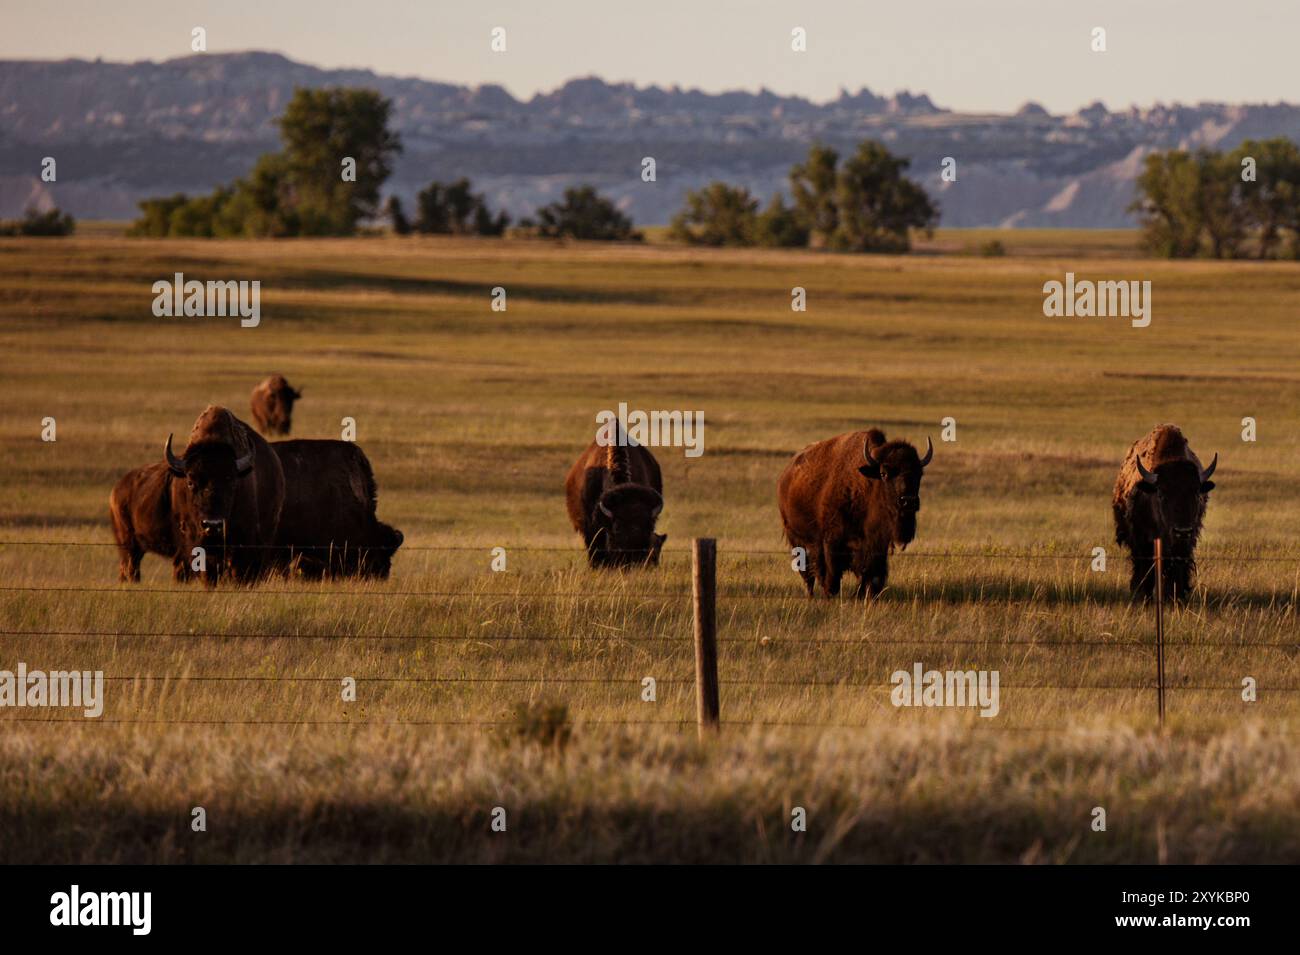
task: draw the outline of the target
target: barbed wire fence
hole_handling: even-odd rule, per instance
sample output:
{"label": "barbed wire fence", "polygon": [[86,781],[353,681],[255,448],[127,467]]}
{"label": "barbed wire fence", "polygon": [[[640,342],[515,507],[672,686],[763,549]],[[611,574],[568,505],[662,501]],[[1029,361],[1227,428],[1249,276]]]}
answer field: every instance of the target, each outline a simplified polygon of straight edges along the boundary
{"label": "barbed wire fence", "polygon": [[[724,725],[865,730],[874,724],[816,720],[721,719],[720,688],[780,688],[893,689],[892,681],[854,679],[853,674],[824,679],[718,678],[718,645],[769,645],[755,638],[718,635],[716,621],[718,557],[742,562],[792,559],[789,548],[736,548],[719,555],[713,538],[696,538],[690,551],[665,551],[663,557],[692,559],[692,589],[612,594],[599,591],[545,590],[344,590],[317,588],[241,587],[235,591],[181,584],[171,587],[0,584],[0,593],[105,594],[144,594],[204,598],[216,594],[389,598],[576,600],[628,599],[691,602],[693,634],[637,633],[635,640],[687,645],[694,649],[695,674],[654,678],[657,684],[694,686],[696,719],[634,719],[582,718],[583,726],[697,726],[702,737]],[[1166,704],[1163,586],[1156,584],[1154,640],[933,639],[905,637],[812,637],[772,641],[779,646],[824,645],[974,647],[1017,646],[1054,649],[1122,649],[1152,653],[1154,674],[1149,682],[1001,683],[1006,690],[1153,693],[1162,727]],[[627,633],[556,634],[412,633],[225,632],[212,630],[8,629],[0,630],[3,637],[111,639],[202,639],[450,642],[454,641],[583,643],[626,637]],[[228,726],[411,726],[510,727],[516,722],[508,719],[187,719],[109,718],[87,719],[11,716],[2,719],[25,724]],[[575,685],[642,686],[643,676],[415,676],[407,674],[378,674],[355,677],[355,682],[420,686]],[[339,683],[337,675],[179,674],[105,674],[105,681],[216,684]],[[1064,561],[1089,565],[1097,553],[985,549],[908,552],[907,560]],[[1212,647],[1236,651],[1266,648],[1300,651],[1300,641],[1201,640],[1181,641],[1177,648]],[[1198,555],[1198,562],[1217,560],[1300,565],[1300,554],[1208,553]],[[66,547],[117,548],[115,541],[43,540],[0,540],[0,547]],[[809,604],[804,591],[777,593],[722,591],[724,601],[759,600]],[[490,545],[409,545],[402,551],[491,553]],[[508,548],[512,552],[562,553],[586,560],[585,551],[568,546],[519,545]],[[1238,692],[1240,685],[1181,682],[1172,688],[1180,692]],[[1009,726],[999,723],[988,729],[1027,733],[1057,733],[1075,727],[1049,726]],[[1268,693],[1300,694],[1300,684],[1269,684]],[[281,548],[276,545],[227,545],[227,549],[246,548]]]}

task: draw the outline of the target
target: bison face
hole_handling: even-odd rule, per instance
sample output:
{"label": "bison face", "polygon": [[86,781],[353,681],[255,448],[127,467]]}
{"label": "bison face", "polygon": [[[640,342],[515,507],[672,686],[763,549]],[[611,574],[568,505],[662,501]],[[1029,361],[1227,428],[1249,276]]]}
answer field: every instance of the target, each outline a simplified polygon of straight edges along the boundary
{"label": "bison face", "polygon": [[877,482],[887,501],[891,504],[896,517],[894,541],[904,548],[915,538],[917,526],[917,513],[921,509],[920,488],[924,469],[933,457],[933,443],[927,438],[927,452],[922,458],[908,442],[896,441],[873,447],[869,441],[863,448],[867,463],[858,469],[869,482]]}
{"label": "bison face", "polygon": [[1157,466],[1153,473],[1137,462],[1143,479],[1137,483],[1138,489],[1151,497],[1159,525],[1178,543],[1194,543],[1198,535],[1203,515],[1204,498],[1216,485],[1209,479],[1217,464],[1217,455],[1206,472],[1201,472],[1193,462],[1184,460],[1166,462]]}
{"label": "bison face", "polygon": [[633,484],[620,484],[604,492],[600,498],[594,516],[600,549],[603,553],[603,562],[615,565],[657,564],[666,535],[655,533],[655,524],[663,505],[662,497],[650,487]]}
{"label": "bison face", "polygon": [[286,384],[273,397],[273,403],[277,408],[281,422],[280,431],[285,434],[290,434],[292,414],[295,401],[301,397],[301,393]]}
{"label": "bison face", "polygon": [[191,509],[188,517],[192,520],[204,539],[220,538],[231,516],[240,480],[252,472],[253,454],[237,459],[233,449],[225,443],[204,443],[192,446],[187,450],[184,459],[176,458],[171,447],[172,438],[170,434],[165,449],[167,461],[172,473],[186,481]]}

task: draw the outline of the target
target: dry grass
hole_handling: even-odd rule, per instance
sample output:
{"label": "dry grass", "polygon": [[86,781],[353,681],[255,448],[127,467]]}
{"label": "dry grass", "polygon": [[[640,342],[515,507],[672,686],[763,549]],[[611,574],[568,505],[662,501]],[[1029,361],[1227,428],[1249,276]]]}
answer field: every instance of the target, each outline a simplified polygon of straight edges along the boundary
{"label": "dry grass", "polygon": [[[1007,259],[930,255],[900,258],[468,241],[231,242],[11,241],[0,246],[1,539],[0,554],[0,666],[89,667],[111,677],[101,723],[9,723],[0,746],[0,857],[9,860],[486,860],[1295,861],[1300,677],[1296,643],[1300,510],[1294,501],[1300,397],[1294,317],[1300,292],[1293,265],[1130,261],[1106,256],[1117,237],[1089,237],[1076,253],[1059,233],[1011,242]],[[274,370],[305,386],[294,435],[332,437],[349,414],[380,479],[380,514],[407,534],[391,580],[382,584],[275,582],[253,590],[176,588],[160,558],[146,557],[143,586],[119,587],[112,547],[48,546],[53,541],[108,541],[106,493],[120,472],[158,456],[167,432],[183,433],[209,401],[244,412],[252,384]],[[921,441],[951,414],[960,440],[937,444],[916,545],[894,560],[891,590],[874,606],[806,600],[782,552],[773,488],[784,458],[810,440],[871,423]],[[1205,537],[1201,599],[1170,616],[1170,731],[1155,733],[1150,611],[1130,604],[1109,524],[1109,485],[1131,439],[1162,419],[1181,423],[1201,453],[1222,453]],[[603,407],[703,409],[707,453],[695,461],[665,450],[665,566],[646,574],[589,573],[564,517],[561,483]],[[723,737],[707,748],[694,742],[687,541],[698,534],[719,537]],[[1069,269],[1092,277],[1153,280],[1153,326],[1042,317],[1041,284]],[[152,318],[150,284],[173,274],[263,281],[263,324]],[[1000,670],[1000,716],[892,707],[888,676],[921,660],[927,667]],[[574,735],[562,754],[510,738],[519,702],[566,704]],[[811,810],[807,835],[789,832],[792,805]],[[70,718],[66,712],[6,710],[0,719]],[[488,833],[487,812],[507,807],[509,833]],[[809,289],[809,312],[789,311],[790,286]],[[489,311],[488,288],[507,287],[509,312]],[[1241,416],[1260,421],[1259,443],[1240,442]],[[190,833],[189,808],[209,810],[209,832]],[[58,418],[58,443],[38,441],[43,416]],[[1105,574],[1087,568],[1093,546],[1111,553]],[[487,569],[494,546],[508,548],[507,573]],[[1109,811],[1109,833],[1089,830],[1095,805]],[[342,677],[359,680],[358,702],[340,700]],[[1259,681],[1259,702],[1241,701],[1243,677]],[[644,677],[657,679],[657,702],[641,700]]]}

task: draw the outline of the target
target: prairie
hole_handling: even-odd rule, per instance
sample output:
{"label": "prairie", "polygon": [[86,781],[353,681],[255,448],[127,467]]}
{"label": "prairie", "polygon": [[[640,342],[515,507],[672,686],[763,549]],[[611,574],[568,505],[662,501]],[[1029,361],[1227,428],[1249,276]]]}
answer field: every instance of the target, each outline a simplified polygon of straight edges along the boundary
{"label": "prairie", "polygon": [[[1300,274],[1292,264],[1140,260],[1126,233],[943,233],[906,258],[496,240],[389,239],[247,242],[126,240],[107,231],[67,240],[4,240],[0,251],[0,667],[104,670],[108,690],[101,720],[54,709],[0,709],[0,861],[487,861],[1300,862],[1300,674],[1297,609],[1300,592],[1300,335]],[[247,421],[249,390],[273,371],[302,388],[293,437],[336,437],[349,416],[379,480],[379,516],[406,534],[388,582],[271,580],[252,588],[174,585],[166,560],[147,555],[142,585],[119,585],[106,496],[123,471],[160,458],[168,432],[183,437],[206,404],[224,404]],[[809,442],[868,425],[937,449],[923,485],[918,540],[891,561],[890,587],[875,603],[807,599],[782,542],[774,485],[787,458]],[[1204,461],[1219,453],[1194,600],[1167,615],[1168,719],[1157,726],[1152,608],[1129,601],[1126,560],[1112,539],[1110,488],[1130,442],[1163,421],[1179,423]],[[564,511],[563,475],[593,434],[597,412],[627,406],[704,412],[704,455],[656,448],[665,483],[663,566],[636,572],[590,572]],[[722,732],[701,743],[694,725],[689,540],[717,538]],[[1070,270],[1084,278],[1152,281],[1152,321],[1044,317],[1042,285]],[[892,705],[890,675],[921,662],[926,668],[999,671],[1000,713]],[[261,325],[242,329],[237,318],[154,318],[151,284],[185,278],[261,281]],[[517,712],[520,705],[565,707],[568,744],[548,746]],[[1004,258],[969,254],[990,237],[1005,242]],[[791,311],[793,287],[806,289],[807,311]],[[791,831],[794,808],[807,810],[807,831]],[[206,809],[207,831],[190,828],[194,807]],[[490,829],[493,808],[506,810],[506,832]],[[41,441],[43,419],[55,418],[57,441]],[[1107,810],[1107,831],[1093,831],[1094,808]],[[505,548],[506,570],[492,571],[493,548]]]}

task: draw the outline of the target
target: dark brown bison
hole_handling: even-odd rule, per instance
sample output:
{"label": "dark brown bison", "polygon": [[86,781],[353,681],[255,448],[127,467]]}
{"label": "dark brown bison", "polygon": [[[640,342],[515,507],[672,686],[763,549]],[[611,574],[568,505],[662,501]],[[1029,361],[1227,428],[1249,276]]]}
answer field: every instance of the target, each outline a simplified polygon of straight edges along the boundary
{"label": "dark brown bison", "polygon": [[163,461],[129,471],[117,483],[110,494],[109,505],[114,537],[118,546],[120,562],[120,578],[122,582],[140,582],[140,562],[145,553],[154,553],[173,560],[173,578],[180,580],[189,578],[188,563],[179,550],[177,531],[173,513],[174,478],[168,465]]}
{"label": "dark brown bison", "polygon": [[859,578],[856,597],[875,596],[886,586],[889,555],[895,547],[904,548],[914,539],[923,470],[932,460],[933,446],[928,439],[924,458],[905,440],[887,441],[883,432],[874,429],[849,433],[813,444],[797,454],[783,471],[778,483],[778,498],[786,539],[792,548],[803,548],[806,564],[801,574],[811,597],[817,582],[828,597],[838,595],[842,575],[851,569]]}
{"label": "dark brown bison", "polygon": [[568,514],[574,528],[583,537],[591,567],[643,564],[657,565],[666,535],[655,532],[655,525],[663,506],[661,470],[648,448],[627,443],[622,446],[614,435],[626,437],[616,423],[611,423],[588,447],[571,468],[566,479],[566,501]]}
{"label": "dark brown bison", "polygon": [[291,387],[283,375],[276,374],[265,379],[253,389],[250,403],[252,415],[259,431],[265,434],[276,434],[285,435],[290,434],[294,402],[301,398],[301,391]]}
{"label": "dark brown bison", "polygon": [[203,546],[206,553],[206,580],[214,583],[224,568],[238,581],[251,581],[262,575],[273,561],[272,549],[285,496],[284,471],[270,444],[225,408],[210,405],[197,419],[182,457],[174,455],[170,434],[165,447],[165,459],[176,479],[172,501],[179,553],[189,555],[195,546]]}
{"label": "dark brown bison", "polygon": [[1209,493],[1215,486],[1210,478],[1217,467],[1217,452],[1206,470],[1180,430],[1174,425],[1159,425],[1131,446],[1114,486],[1113,507],[1117,543],[1129,549],[1132,567],[1130,585],[1132,593],[1148,599],[1155,594],[1154,551],[1157,538],[1162,542],[1164,596],[1183,601],[1191,594],[1195,575],[1195,549],[1202,527]]}
{"label": "dark brown bison", "polygon": [[337,440],[287,440],[270,445],[282,464],[287,489],[277,532],[277,560],[283,567],[296,568],[307,577],[348,576],[388,577],[394,553],[404,540],[401,532],[376,518],[377,489],[371,466],[364,452],[354,443]]}

